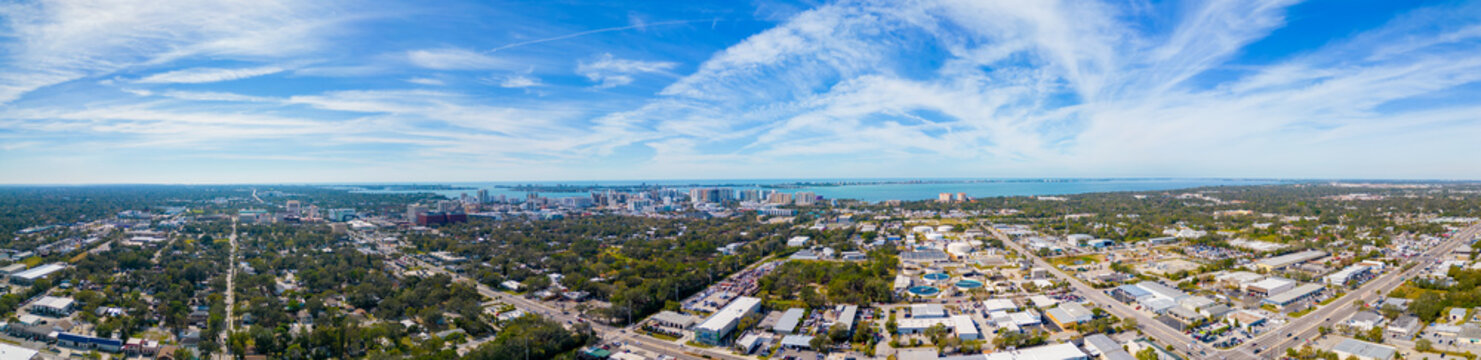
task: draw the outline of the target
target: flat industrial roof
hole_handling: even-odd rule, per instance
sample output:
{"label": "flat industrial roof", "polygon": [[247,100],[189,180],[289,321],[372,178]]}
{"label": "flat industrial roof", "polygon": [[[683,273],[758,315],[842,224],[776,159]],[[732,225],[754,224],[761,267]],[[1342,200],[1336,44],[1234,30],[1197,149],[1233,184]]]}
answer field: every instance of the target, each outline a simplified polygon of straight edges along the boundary
{"label": "flat industrial roof", "polygon": [[854,320],[857,314],[857,305],[846,305],[840,313],[836,322],[844,324],[846,330],[853,330]]}
{"label": "flat industrial roof", "polygon": [[714,331],[719,331],[730,324],[731,322],[739,319],[760,303],[760,299],[752,297],[747,297],[743,296],[737,298],[716,312],[702,323],[697,326],[698,329]]}
{"label": "flat industrial roof", "polygon": [[74,303],[74,300],[70,298],[49,296],[45,296],[34,302],[33,305],[60,309],[66,308],[70,306]]}
{"label": "flat industrial roof", "polygon": [[2,343],[0,343],[0,360],[29,360],[37,356],[39,351],[18,346]]}
{"label": "flat industrial roof", "polygon": [[1136,285],[1129,285],[1124,285],[1118,286],[1118,289],[1130,295],[1134,298],[1139,298],[1143,296],[1152,296],[1153,294],[1145,289]]}
{"label": "flat industrial roof", "polygon": [[52,264],[46,264],[18,273],[11,275],[15,277],[31,280],[43,277],[60,270],[65,269],[65,266],[54,263]]}
{"label": "flat industrial roof", "polygon": [[773,332],[790,333],[795,330],[805,312],[804,309],[798,308],[790,308],[785,312],[777,323],[773,327]]}
{"label": "flat industrial roof", "polygon": [[1331,349],[1335,352],[1339,352],[1359,356],[1357,357],[1376,359],[1389,359],[1393,357],[1397,348],[1367,342],[1349,338],[1342,341]]}
{"label": "flat industrial roof", "polygon": [[1250,284],[1248,286],[1267,290],[1277,288],[1286,285],[1295,283],[1296,281],[1277,277],[1272,277]]}
{"label": "flat industrial roof", "polygon": [[970,316],[964,315],[954,315],[949,318],[952,320],[954,327],[954,332],[959,338],[966,334],[979,335],[980,333],[975,323]]}
{"label": "flat industrial roof", "polygon": [[1121,346],[1104,334],[1095,334],[1084,338],[1085,347],[1092,349],[1097,353],[1092,355],[1100,355],[1109,352],[1113,349],[1121,350]]}
{"label": "flat industrial roof", "polygon": [[1160,297],[1168,298],[1175,301],[1187,296],[1188,296],[1185,292],[1154,281],[1142,281],[1136,285]]}
{"label": "flat industrial roof", "polygon": [[1016,309],[1017,306],[1012,300],[1003,298],[995,298],[983,301],[983,304],[989,312],[1000,310],[1007,310]]}
{"label": "flat industrial roof", "polygon": [[1266,301],[1278,304],[1285,304],[1299,298],[1304,297],[1317,292],[1323,289],[1323,286],[1312,284],[1304,284],[1291,290],[1274,295],[1267,298]]}
{"label": "flat industrial roof", "polygon": [[1293,264],[1307,261],[1319,258],[1327,255],[1326,252],[1318,250],[1309,250],[1300,252],[1259,260],[1257,264],[1273,267],[1284,267]]}

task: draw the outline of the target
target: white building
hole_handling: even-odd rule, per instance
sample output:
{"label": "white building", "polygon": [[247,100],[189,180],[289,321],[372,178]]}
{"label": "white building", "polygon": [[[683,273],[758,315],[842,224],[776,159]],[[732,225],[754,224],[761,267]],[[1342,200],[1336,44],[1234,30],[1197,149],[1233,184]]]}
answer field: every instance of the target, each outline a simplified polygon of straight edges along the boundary
{"label": "white building", "polygon": [[40,279],[45,278],[53,274],[66,268],[66,266],[59,263],[52,263],[43,265],[11,275],[11,280],[13,283],[29,285]]}
{"label": "white building", "polygon": [[787,242],[787,247],[801,247],[806,246],[811,237],[806,236],[796,236],[791,238]]}
{"label": "white building", "polygon": [[73,311],[74,305],[74,300],[70,298],[49,296],[44,296],[31,304],[31,312],[39,314],[61,317],[69,314]]}
{"label": "white building", "polygon": [[0,360],[25,360],[42,359],[39,355],[39,351],[18,346],[2,343],[0,343]]}
{"label": "white building", "polygon": [[1396,348],[1353,339],[1345,339],[1332,348],[1332,351],[1336,353],[1339,358],[1346,358],[1352,356],[1362,360],[1387,360],[1393,358],[1396,352]]}
{"label": "white building", "polygon": [[728,334],[734,330],[740,319],[749,314],[756,313],[760,309],[761,299],[742,296],[737,298],[713,314],[703,322],[694,328],[696,341],[712,345],[721,345]]}

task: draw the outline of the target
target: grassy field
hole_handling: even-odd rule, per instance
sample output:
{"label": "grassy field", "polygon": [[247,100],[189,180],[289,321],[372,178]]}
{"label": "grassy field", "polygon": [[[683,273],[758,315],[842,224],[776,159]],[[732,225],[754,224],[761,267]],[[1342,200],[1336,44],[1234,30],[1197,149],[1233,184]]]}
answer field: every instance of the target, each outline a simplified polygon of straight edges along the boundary
{"label": "grassy field", "polygon": [[1076,266],[1077,261],[1081,262],[1081,265],[1088,265],[1103,262],[1104,260],[1104,255],[1098,254],[1086,254],[1088,255],[1068,256],[1050,258],[1046,260],[1055,266]]}

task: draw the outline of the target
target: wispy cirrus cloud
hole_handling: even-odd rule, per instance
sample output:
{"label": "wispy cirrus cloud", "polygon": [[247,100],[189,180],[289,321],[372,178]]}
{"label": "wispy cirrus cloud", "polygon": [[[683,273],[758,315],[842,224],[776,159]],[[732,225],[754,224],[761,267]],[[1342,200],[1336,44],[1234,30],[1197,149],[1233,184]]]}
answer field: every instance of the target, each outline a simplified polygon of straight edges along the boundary
{"label": "wispy cirrus cloud", "polygon": [[242,68],[195,68],[171,71],[150,75],[134,81],[138,83],[183,83],[194,84],[236,80],[279,73],[288,70],[284,67],[272,66],[264,67]]}
{"label": "wispy cirrus cloud", "polygon": [[514,64],[492,56],[460,48],[443,48],[439,49],[422,49],[409,51],[406,55],[409,62],[418,67],[437,70],[487,70],[513,67]]}
{"label": "wispy cirrus cloud", "polygon": [[202,55],[223,58],[262,59],[304,54],[322,47],[326,36],[335,33],[334,28],[353,19],[336,13],[339,5],[336,1],[310,3],[284,0],[269,0],[257,2],[213,1],[159,1],[141,2],[41,0],[0,5],[0,18],[11,41],[2,41],[4,70],[0,70],[0,102],[9,102],[37,89],[89,76],[105,74],[132,67],[167,63],[177,59]]}
{"label": "wispy cirrus cloud", "polygon": [[508,88],[525,88],[539,86],[542,84],[538,79],[528,75],[520,75],[513,75],[505,77],[499,84],[501,87]]}
{"label": "wispy cirrus cloud", "polygon": [[678,66],[678,63],[659,61],[644,61],[615,58],[610,52],[599,56],[593,61],[579,63],[576,69],[577,73],[595,82],[597,88],[609,88],[631,84],[635,81],[634,76],[650,73],[664,73]]}
{"label": "wispy cirrus cloud", "polygon": [[[1066,1],[1005,2],[954,0],[898,2],[839,0],[804,8],[772,8],[652,14],[659,9],[617,11],[569,25],[531,16],[522,3],[480,14],[481,6],[418,9],[445,18],[447,26],[407,18],[356,29],[353,19],[375,17],[337,3],[273,3],[275,12],[235,3],[203,2],[119,5],[45,1],[0,5],[9,32],[0,41],[0,143],[24,144],[5,148],[4,174],[45,172],[9,164],[45,164],[58,151],[78,158],[105,159],[120,148],[159,158],[191,148],[194,156],[273,173],[272,161],[315,162],[319,177],[341,172],[403,181],[407,162],[423,177],[552,179],[754,177],[1091,176],[1481,177],[1462,154],[1476,153],[1481,103],[1481,4],[1404,4],[1409,10],[1349,24],[1343,18],[1299,29],[1298,40],[1282,28],[1314,18],[1287,0],[1217,0],[1181,4]],[[228,14],[234,22],[174,18],[181,14]],[[1309,28],[1361,27],[1317,35]],[[332,163],[347,157],[361,160],[341,167]]]}

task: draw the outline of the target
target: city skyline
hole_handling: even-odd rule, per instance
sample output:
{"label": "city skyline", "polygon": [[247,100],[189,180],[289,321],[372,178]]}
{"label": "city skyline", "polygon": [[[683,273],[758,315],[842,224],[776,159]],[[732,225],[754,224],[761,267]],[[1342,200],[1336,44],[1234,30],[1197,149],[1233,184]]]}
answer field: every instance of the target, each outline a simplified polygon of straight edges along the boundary
{"label": "city skyline", "polygon": [[37,1],[0,5],[0,183],[314,183],[638,180],[650,179],[1089,178],[1481,179],[1472,159],[1481,127],[1481,5],[1475,2],[1279,1],[1000,3],[979,1],[859,2],[569,2],[557,4],[299,1],[98,3]]}

